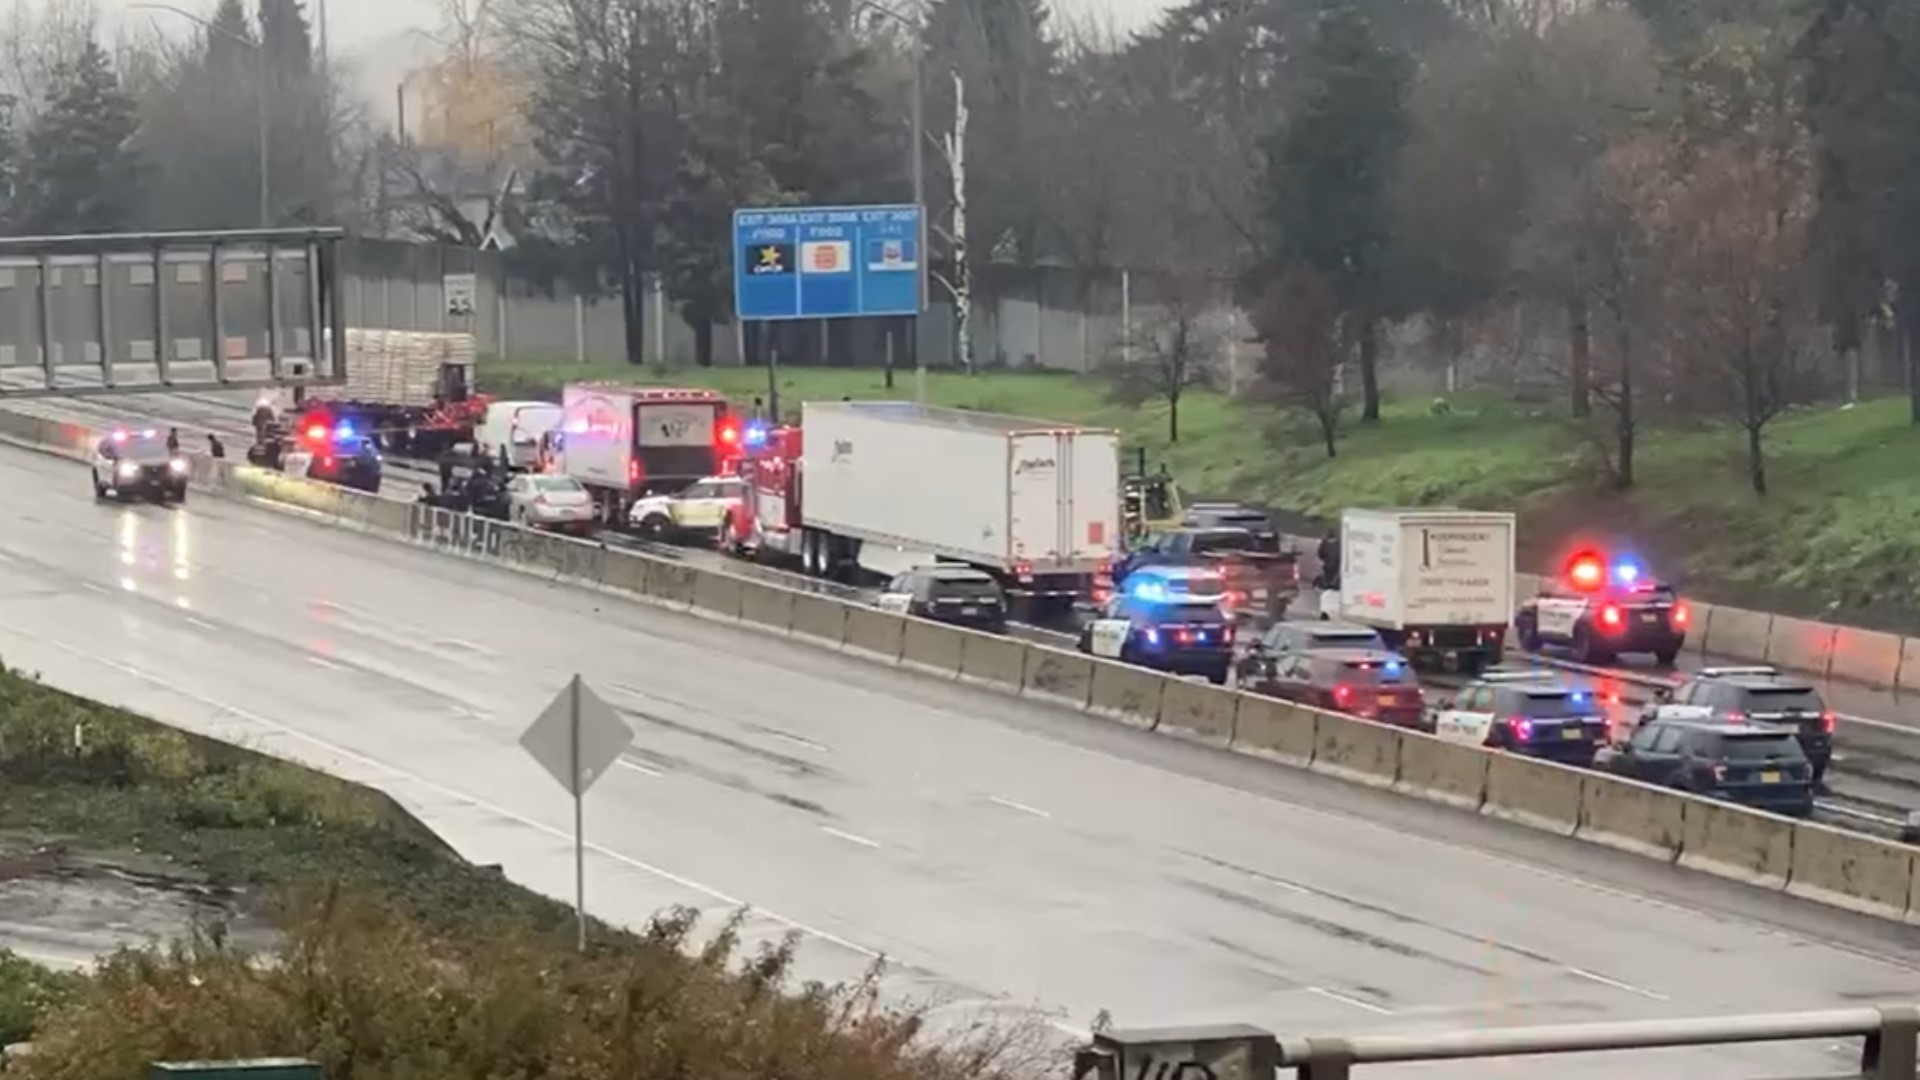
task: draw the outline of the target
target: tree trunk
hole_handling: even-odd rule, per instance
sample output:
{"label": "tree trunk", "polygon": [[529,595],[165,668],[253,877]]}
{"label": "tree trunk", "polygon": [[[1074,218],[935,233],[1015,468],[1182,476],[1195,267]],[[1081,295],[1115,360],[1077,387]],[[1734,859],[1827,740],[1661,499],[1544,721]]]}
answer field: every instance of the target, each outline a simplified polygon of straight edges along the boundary
{"label": "tree trunk", "polygon": [[1177,388],[1168,394],[1169,410],[1169,444],[1177,444],[1179,440],[1179,410],[1181,394]]}
{"label": "tree trunk", "polygon": [[1634,459],[1636,428],[1633,374],[1633,343],[1625,319],[1616,317],[1620,372],[1617,417],[1618,460],[1616,472],[1616,489],[1623,491],[1631,489],[1634,483]]}
{"label": "tree trunk", "polygon": [[1337,457],[1336,430],[1332,412],[1322,412],[1318,417],[1328,458],[1333,459]]}
{"label": "tree trunk", "polygon": [[1904,302],[1899,305],[1897,320],[1897,346],[1900,350],[1910,401],[1910,417],[1913,424],[1920,425],[1920,366],[1912,343],[1913,317],[1908,313],[1911,303]]}
{"label": "tree trunk", "polygon": [[1573,418],[1585,419],[1591,412],[1591,351],[1589,312],[1585,295],[1581,293],[1567,303],[1567,312],[1569,335],[1569,348],[1571,411]]}
{"label": "tree trunk", "polygon": [[1748,465],[1751,487],[1755,494],[1762,496],[1767,495],[1767,483],[1761,426],[1751,424],[1747,425]]}
{"label": "tree trunk", "polygon": [[693,326],[696,365],[704,368],[713,366],[714,335],[715,327],[714,321],[709,317],[701,315],[692,318]]}
{"label": "tree trunk", "polygon": [[1377,367],[1378,351],[1377,322],[1370,316],[1363,316],[1359,329],[1359,356],[1362,380],[1363,404],[1360,420],[1364,423],[1377,423],[1380,418],[1380,399]]}

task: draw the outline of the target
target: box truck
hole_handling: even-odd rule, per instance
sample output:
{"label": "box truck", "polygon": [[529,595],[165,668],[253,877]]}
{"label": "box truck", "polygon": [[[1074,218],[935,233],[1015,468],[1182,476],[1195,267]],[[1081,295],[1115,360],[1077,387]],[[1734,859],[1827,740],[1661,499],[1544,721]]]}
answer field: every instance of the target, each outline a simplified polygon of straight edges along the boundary
{"label": "box truck", "polygon": [[789,555],[815,576],[843,577],[877,548],[978,567],[1000,580],[1022,618],[1039,618],[1072,608],[1117,553],[1121,542],[1119,440],[1113,431],[898,402],[807,402],[798,433],[780,433],[773,446],[787,448],[746,462],[752,495],[729,546],[766,555]]}
{"label": "box truck", "polygon": [[1322,617],[1372,627],[1416,664],[1472,672],[1500,662],[1513,609],[1512,585],[1515,565],[1515,520],[1512,514],[1445,509],[1345,510],[1340,522],[1340,569],[1338,586],[1321,594]]}
{"label": "box truck", "polygon": [[709,390],[634,387],[607,383],[568,384],[563,390],[562,417],[557,433],[549,435],[562,473],[579,481],[594,496],[598,520],[613,528],[625,528],[632,503],[643,496],[677,492],[702,479],[719,474],[739,455],[740,427],[723,396]]}

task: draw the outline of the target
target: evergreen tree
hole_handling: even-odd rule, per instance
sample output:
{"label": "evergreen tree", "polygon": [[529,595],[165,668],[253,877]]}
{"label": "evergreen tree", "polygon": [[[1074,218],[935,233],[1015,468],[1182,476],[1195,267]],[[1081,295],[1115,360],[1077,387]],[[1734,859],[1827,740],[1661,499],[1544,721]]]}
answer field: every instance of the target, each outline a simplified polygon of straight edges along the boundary
{"label": "evergreen tree", "polygon": [[239,81],[252,85],[257,67],[254,47],[255,37],[252,25],[240,0],[220,0],[205,36],[205,58],[207,71],[217,79],[232,84]]}
{"label": "evergreen tree", "polygon": [[1376,328],[1386,311],[1386,264],[1392,242],[1389,180],[1409,128],[1405,102],[1413,68],[1405,56],[1378,40],[1368,20],[1352,7],[1337,2],[1323,13],[1305,64],[1305,92],[1299,110],[1272,138],[1268,147],[1263,284],[1300,265],[1314,270],[1330,285],[1352,339],[1358,344],[1363,385],[1362,421],[1379,419]]}
{"label": "evergreen tree", "polygon": [[139,198],[137,153],[129,144],[139,125],[133,100],[122,88],[108,56],[96,40],[89,38],[76,58],[57,67],[47,92],[47,103],[28,132],[20,172],[20,213],[17,228],[34,233],[111,232],[131,226]]}

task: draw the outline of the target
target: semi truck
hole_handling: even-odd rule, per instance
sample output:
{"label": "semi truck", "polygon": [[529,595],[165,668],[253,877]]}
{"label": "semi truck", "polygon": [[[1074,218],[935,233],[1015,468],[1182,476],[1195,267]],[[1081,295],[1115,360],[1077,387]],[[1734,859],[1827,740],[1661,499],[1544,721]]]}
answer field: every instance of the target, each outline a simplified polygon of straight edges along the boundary
{"label": "semi truck", "polygon": [[634,387],[609,383],[577,383],[564,387],[560,427],[550,436],[560,472],[580,482],[594,497],[598,520],[611,528],[626,528],[632,503],[644,496],[675,493],[700,480],[725,472],[740,455],[741,429],[725,398],[711,390]]}
{"label": "semi truck", "polygon": [[1321,592],[1321,617],[1371,627],[1416,665],[1477,673],[1503,658],[1505,637],[1514,608],[1515,520],[1512,514],[1445,509],[1347,509],[1341,517],[1338,585]]}
{"label": "semi truck", "polygon": [[750,490],[722,542],[737,552],[796,561],[810,575],[847,580],[875,548],[980,568],[1001,581],[1020,619],[1040,619],[1065,611],[1090,593],[1095,579],[1119,553],[1122,542],[1119,437],[1112,431],[900,402],[807,402],[799,429],[777,429],[765,449],[741,462]]}

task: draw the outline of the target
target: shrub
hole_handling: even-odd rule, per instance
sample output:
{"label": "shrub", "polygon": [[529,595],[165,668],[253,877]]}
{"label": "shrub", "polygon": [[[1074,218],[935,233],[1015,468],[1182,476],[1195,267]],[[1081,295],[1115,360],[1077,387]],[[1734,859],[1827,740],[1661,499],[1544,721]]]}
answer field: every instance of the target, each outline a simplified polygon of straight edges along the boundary
{"label": "shrub", "polygon": [[29,1040],[35,1035],[37,1021],[44,1013],[66,1003],[80,988],[84,976],[50,970],[0,947],[0,1047]]}
{"label": "shrub", "polygon": [[377,895],[330,888],[296,895],[283,912],[284,943],[269,963],[246,955],[214,936],[203,935],[166,949],[130,950],[113,957],[83,991],[44,1019],[34,1054],[15,1067],[21,1080],[137,1080],[154,1060],[215,1059],[295,1054],[313,1057],[331,1080],[427,1080],[551,1076],[596,1080],[1002,1080],[1016,1071],[1015,1041],[941,1048],[917,1043],[918,1017],[879,1006],[871,982],[844,988],[807,987],[784,993],[792,943],[735,965],[732,926],[698,954],[687,952],[692,913],[674,912],[656,920],[643,935],[617,937],[582,956],[562,941],[510,923],[485,936],[439,936]]}

